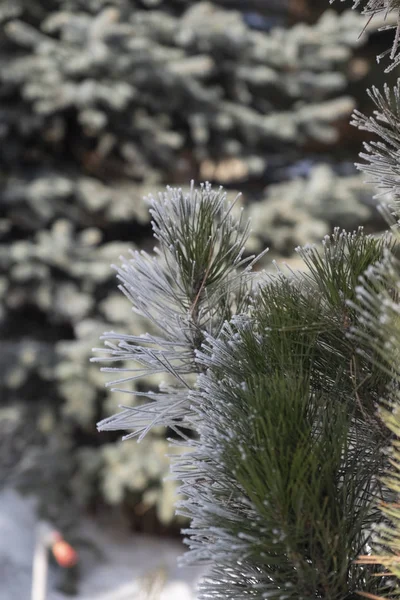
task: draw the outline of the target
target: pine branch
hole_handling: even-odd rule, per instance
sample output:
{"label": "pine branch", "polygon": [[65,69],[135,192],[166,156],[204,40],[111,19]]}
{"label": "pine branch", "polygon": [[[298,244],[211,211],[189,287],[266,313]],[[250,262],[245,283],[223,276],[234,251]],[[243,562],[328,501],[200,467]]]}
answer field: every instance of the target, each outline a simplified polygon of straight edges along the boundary
{"label": "pine branch", "polygon": [[[377,401],[389,378],[379,371],[370,372],[368,360],[358,357],[355,344],[345,337],[351,323],[357,322],[357,314],[346,302],[355,297],[354,284],[368,263],[382,257],[385,244],[359,232],[351,235],[336,231],[332,238],[326,239],[323,254],[310,247],[300,251],[311,269],[309,275],[268,277],[260,286],[250,316],[237,316],[224,326],[218,339],[208,334],[197,358],[202,368],[197,389],[190,394],[199,425],[200,440],[191,442],[193,451],[177,460],[173,467],[176,477],[183,482],[181,493],[188,498],[180,504],[180,511],[191,519],[191,528],[187,530],[189,550],[186,561],[209,564],[209,572],[201,588],[202,598],[239,599],[245,598],[308,598],[351,599],[359,588],[376,593],[381,583],[353,561],[366,546],[376,514],[374,504],[382,491],[376,479],[383,469],[383,456],[376,450],[387,443],[387,431],[376,416]],[[351,366],[357,364],[357,382]]]}
{"label": "pine branch", "polygon": [[[388,384],[379,401],[378,414],[382,424],[391,434],[390,446],[386,450],[386,474],[380,478],[382,486],[386,488],[385,495],[378,504],[379,512],[371,541],[372,549],[368,547],[369,552],[359,557],[357,565],[380,567],[379,576],[382,582],[379,596],[364,590],[358,591],[359,595],[376,600],[400,598],[400,505],[398,501],[400,490],[400,446],[399,442],[400,428],[399,409],[400,359],[400,305],[399,298],[400,264],[394,253],[394,248],[387,247],[381,260],[369,266],[356,288],[356,303],[349,298],[348,305],[358,316],[357,322],[350,328],[350,336],[360,346],[359,355],[371,361],[371,370],[380,371],[388,377]],[[400,152],[400,88],[399,83],[391,90],[386,84],[382,93],[375,87],[367,92],[377,107],[373,116],[367,117],[358,111],[354,112],[352,124],[360,129],[377,135],[379,140],[364,144],[364,152],[359,156],[367,162],[356,166],[370,177],[370,182],[375,184],[380,195],[389,195],[388,207],[381,207],[394,233],[394,240],[398,242],[400,237],[398,222],[392,222],[400,216],[399,160]],[[379,11],[400,10],[400,1],[368,0],[363,12],[372,16]],[[400,64],[400,20],[398,20],[395,38],[390,55],[393,62],[388,71]],[[356,7],[361,2],[355,2]]]}
{"label": "pine branch", "polygon": [[[385,18],[392,11],[399,13],[396,26],[390,25],[381,28],[380,30],[395,29],[395,37],[391,48],[377,57],[378,62],[389,54],[392,64],[385,71],[389,72],[395,68],[400,64],[400,54],[399,50],[400,40],[400,0],[353,0],[353,10],[363,5],[363,9],[362,13],[370,17],[364,29],[366,28],[374,16],[383,13]],[[330,0],[331,5],[335,0]],[[339,0],[342,2],[346,0]]]}
{"label": "pine branch", "polygon": [[[101,370],[123,375],[108,384],[112,389],[147,398],[148,402],[134,407],[125,407],[124,411],[99,423],[99,430],[128,429],[134,431],[125,437],[139,436],[140,440],[153,426],[164,425],[179,433],[182,426],[189,427],[193,417],[187,395],[191,388],[190,377],[200,370],[195,361],[195,351],[200,347],[206,333],[217,336],[225,320],[229,320],[235,311],[246,311],[249,304],[252,285],[252,268],[256,260],[254,256],[243,258],[245,244],[250,232],[249,224],[233,217],[234,206],[227,203],[226,194],[221,188],[214,191],[208,183],[195,190],[193,183],[188,195],[180,189],[168,189],[156,199],[150,196],[153,232],[158,244],[153,257],[144,252],[134,252],[130,260],[121,257],[122,267],[114,266],[120,283],[119,288],[132,303],[134,312],[148,319],[149,325],[159,334],[138,336],[109,332],[102,336],[106,349],[93,349],[103,355],[91,360],[112,362],[129,361],[134,363],[134,368],[106,367]],[[117,387],[141,377],[164,372],[175,379],[175,385],[165,385],[157,392],[133,392],[129,389]]]}
{"label": "pine branch", "polygon": [[[380,502],[381,523],[375,527],[372,543],[374,553],[361,556],[358,562],[363,565],[379,565],[382,569],[381,576],[386,583],[383,598],[395,598],[400,597],[400,505],[398,500],[400,492],[400,419],[399,414],[400,390],[400,304],[399,297],[400,263],[392,252],[387,251],[382,261],[370,267],[361,281],[361,285],[357,288],[360,316],[363,322],[368,324],[368,334],[365,329],[353,328],[352,335],[358,340],[362,352],[374,352],[374,362],[382,371],[390,375],[391,383],[380,402],[379,416],[392,435],[391,445],[385,451],[388,458],[387,469],[382,481],[389,493],[389,501]],[[399,238],[399,231],[395,230],[397,239]]]}
{"label": "pine branch", "polygon": [[374,594],[380,587],[379,580],[352,560],[365,549],[376,514],[375,503],[383,497],[378,479],[383,470],[384,458],[377,450],[387,443],[387,431],[376,416],[377,403],[391,375],[370,367],[370,355],[358,355],[356,344],[346,335],[352,326],[364,325],[353,305],[356,300],[356,283],[367,266],[382,258],[389,243],[357,232],[350,234],[336,230],[331,238],[325,238],[322,254],[313,247],[298,249],[309,269],[308,273],[257,277],[257,285],[250,271],[255,259],[242,257],[250,227],[235,219],[222,191],[206,185],[185,195],[181,190],[171,190],[152,201],[153,230],[159,246],[154,256],[136,253],[117,270],[121,290],[130,298],[135,312],[146,317],[158,332],[140,337],[111,332],[105,335],[106,357],[94,360],[133,361],[137,366],[131,369],[105,368],[122,374],[112,385],[127,383],[145,374],[165,372],[174,377],[176,384],[157,391],[138,393],[149,401],[98,424],[101,429],[132,429],[141,439],[153,425],[165,424],[184,436],[181,427],[193,429],[198,437],[185,441],[193,450],[174,460],[173,473],[182,483],[181,513],[190,518],[188,562],[210,564],[209,572],[202,585],[202,598],[239,599],[272,597],[350,599],[358,588]]}
{"label": "pine branch", "polygon": [[370,182],[376,185],[380,195],[389,195],[389,206],[396,215],[400,210],[400,168],[398,159],[400,152],[400,86],[396,85],[392,91],[386,84],[382,93],[375,87],[368,91],[370,97],[376,105],[377,109],[373,116],[367,117],[358,111],[354,112],[352,124],[360,129],[375,134],[381,139],[364,144],[364,152],[359,155],[367,163],[357,164],[358,168],[367,174]]}

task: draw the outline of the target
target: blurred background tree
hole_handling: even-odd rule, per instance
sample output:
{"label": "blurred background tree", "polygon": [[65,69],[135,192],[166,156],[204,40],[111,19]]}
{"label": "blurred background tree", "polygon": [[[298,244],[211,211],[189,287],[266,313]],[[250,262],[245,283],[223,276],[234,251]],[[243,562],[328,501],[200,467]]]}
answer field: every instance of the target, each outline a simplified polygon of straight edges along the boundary
{"label": "blurred background tree", "polygon": [[[318,241],[336,225],[351,229],[363,223],[369,232],[381,228],[371,191],[354,167],[362,135],[347,125],[354,106],[368,112],[366,89],[370,80],[379,84],[374,56],[387,46],[387,34],[376,34],[377,22],[358,40],[366,19],[340,5],[325,12],[325,4],[315,0],[220,0],[212,3],[181,0],[0,0],[0,182],[0,333],[2,344],[0,359],[0,465],[2,481],[41,495],[43,514],[66,527],[76,525],[79,511],[115,505],[129,516],[133,527],[148,532],[177,531],[173,507],[175,484],[162,480],[168,472],[166,432],[161,428],[139,446],[133,441],[114,443],[120,434],[97,434],[95,422],[115,412],[127,397],[104,390],[104,377],[87,361],[102,331],[114,329],[137,334],[144,332],[140,320],[132,315],[129,302],[116,290],[115,274],[108,266],[132,248],[152,248],[148,210],[141,197],[168,184],[188,185],[190,179],[222,184],[233,193],[238,186],[244,193],[241,201],[246,214],[253,218],[252,249],[272,248],[268,257],[291,259],[295,245]],[[160,383],[154,376],[145,386]]]}

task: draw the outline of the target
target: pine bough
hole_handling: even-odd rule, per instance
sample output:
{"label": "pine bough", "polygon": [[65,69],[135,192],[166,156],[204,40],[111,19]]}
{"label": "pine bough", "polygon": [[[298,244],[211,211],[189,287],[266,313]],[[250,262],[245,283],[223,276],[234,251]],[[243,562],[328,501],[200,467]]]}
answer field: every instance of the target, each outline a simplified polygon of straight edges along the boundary
{"label": "pine bough", "polygon": [[322,254],[312,247],[298,249],[308,268],[307,273],[279,272],[274,276],[251,272],[258,257],[243,257],[250,226],[233,217],[235,207],[228,204],[222,190],[213,190],[208,184],[187,193],[173,188],[152,201],[153,230],[160,246],[154,256],[137,252],[117,269],[121,290],[129,297],[136,312],[146,317],[159,333],[137,337],[111,332],[104,335],[106,347],[98,360],[133,361],[132,369],[104,368],[117,372],[116,387],[144,374],[165,372],[176,381],[157,392],[142,392],[148,401],[99,423],[99,429],[129,429],[141,439],[152,426],[163,425],[184,437],[183,443],[191,448],[173,463],[173,473],[182,483],[180,513],[190,518],[192,524],[186,532],[189,549],[186,561],[210,566],[201,588],[203,598],[348,598],[359,588],[376,590],[378,580],[351,560],[365,550],[376,515],[375,501],[382,496],[379,478],[385,461],[377,449],[387,445],[389,435],[376,416],[376,406],[389,377],[370,365],[368,356],[360,356],[346,332],[361,320],[347,302],[354,301],[358,279],[367,267],[383,257],[390,239],[376,240],[360,231],[349,234],[338,230],[324,241]]}
{"label": "pine bough", "polygon": [[[391,193],[392,232],[378,239],[359,230],[349,233],[338,229],[323,241],[321,250],[311,246],[297,249],[305,264],[304,272],[277,269],[275,275],[252,271],[260,257],[246,256],[245,244],[250,231],[222,190],[206,184],[187,192],[172,188],[150,200],[154,234],[158,244],[154,254],[136,253],[116,269],[121,291],[131,300],[135,312],[147,318],[152,332],[139,337],[113,332],[104,334],[105,345],[96,361],[132,362],[132,368],[106,367],[104,371],[116,372],[115,389],[139,396],[141,403],[99,423],[99,430],[126,429],[140,440],[153,426],[166,425],[175,437],[172,443],[189,447],[172,464],[173,475],[182,482],[178,511],[191,521],[185,533],[189,551],[183,561],[206,565],[207,572],[200,587],[200,597],[227,600],[276,598],[291,600],[351,600],[358,597],[398,596],[397,578],[400,543],[399,486],[400,456],[399,435],[400,267],[395,257],[399,206],[399,87],[371,92],[378,109],[372,118],[355,112],[354,123],[362,129],[378,134],[382,140],[365,145],[363,168],[382,191]],[[140,376],[162,373],[169,379],[158,391],[132,392],[128,384]],[[368,14],[399,7],[399,3],[369,0],[363,9]],[[397,36],[391,58],[399,63]]]}
{"label": "pine bough", "polygon": [[[400,0],[353,0],[353,8],[356,9],[362,6],[363,8],[362,13],[370,17],[367,26],[369,22],[376,15],[383,13],[385,20],[390,12],[400,13]],[[395,29],[395,37],[391,48],[387,50],[377,57],[378,62],[389,54],[390,59],[392,62],[386,70],[388,73],[400,64],[400,55],[399,51],[400,39],[400,16],[399,16],[396,25],[387,25],[381,28],[381,30]],[[330,0],[331,5],[336,0]],[[343,2],[347,0],[339,0]]]}

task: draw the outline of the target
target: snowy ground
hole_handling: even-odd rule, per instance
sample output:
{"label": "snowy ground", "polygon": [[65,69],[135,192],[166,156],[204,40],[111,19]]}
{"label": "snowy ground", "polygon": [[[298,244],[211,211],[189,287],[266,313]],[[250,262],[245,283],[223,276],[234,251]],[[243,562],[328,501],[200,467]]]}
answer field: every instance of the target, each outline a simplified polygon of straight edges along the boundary
{"label": "snowy ground", "polygon": [[[56,573],[50,571],[47,600],[194,600],[196,583],[200,575],[200,571],[195,569],[178,569],[177,558],[185,548],[177,542],[130,534],[88,521],[83,524],[81,533],[89,542],[89,548],[79,553],[81,576],[78,596],[66,596],[55,590]],[[30,600],[32,560],[37,519],[33,501],[22,497],[11,489],[0,493],[0,600]],[[91,545],[101,552],[90,550]]]}

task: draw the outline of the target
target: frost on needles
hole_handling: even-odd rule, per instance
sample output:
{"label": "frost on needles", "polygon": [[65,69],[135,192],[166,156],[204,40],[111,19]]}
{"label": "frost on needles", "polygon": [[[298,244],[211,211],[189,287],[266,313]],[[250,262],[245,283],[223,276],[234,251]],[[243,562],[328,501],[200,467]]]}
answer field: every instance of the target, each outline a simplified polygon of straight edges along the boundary
{"label": "frost on needles", "polygon": [[[400,261],[390,252],[386,252],[383,261],[369,268],[361,280],[357,289],[358,309],[364,322],[368,323],[369,333],[355,329],[353,333],[359,344],[361,349],[374,349],[376,356],[376,363],[384,370],[389,370],[392,381],[380,403],[379,414],[382,420],[394,436],[390,447],[385,450],[389,458],[388,468],[382,482],[391,493],[390,501],[379,503],[380,519],[375,528],[371,553],[359,557],[359,563],[365,565],[381,565],[383,571],[390,575],[391,584],[389,590],[390,598],[398,598],[400,594],[400,514],[398,498],[400,491],[399,481],[400,473],[400,392],[400,363],[399,359],[400,347],[400,304],[399,300],[400,282]],[[396,239],[400,238],[397,225],[395,231]]]}
{"label": "frost on needles", "polygon": [[[377,109],[371,118],[355,112],[353,124],[380,137],[364,146],[362,168],[382,193],[389,193],[393,236],[371,237],[360,230],[350,233],[338,230],[323,240],[321,249],[311,246],[297,249],[305,264],[305,271],[278,270],[274,275],[251,270],[258,257],[246,257],[245,246],[249,230],[223,192],[206,184],[186,192],[173,188],[151,200],[154,234],[158,244],[154,254],[136,253],[116,267],[121,291],[127,295],[135,312],[148,320],[149,332],[141,337],[112,332],[104,334],[105,346],[95,360],[122,363],[122,367],[104,369],[116,373],[115,388],[137,396],[136,404],[99,424],[99,429],[124,429],[140,439],[154,426],[167,425],[177,437],[171,442],[188,448],[172,461],[172,473],[181,483],[181,500],[176,509],[188,519],[186,563],[204,564],[207,573],[200,586],[200,598],[231,600],[274,598],[284,600],[354,600],[361,595],[371,599],[400,596],[398,559],[400,551],[399,481],[400,463],[399,433],[400,269],[395,253],[399,234],[399,85],[392,92],[387,86],[382,93],[374,88],[370,93]],[[400,9],[400,0],[357,0],[352,4],[370,16]],[[130,385],[139,376],[165,373],[169,381],[157,391],[133,392]],[[400,63],[398,25],[391,53],[392,68]]]}
{"label": "frost on needles", "polygon": [[153,426],[163,425],[180,434],[182,427],[192,429],[194,414],[190,406],[189,394],[193,377],[201,369],[195,360],[195,353],[200,348],[206,334],[218,336],[225,321],[229,321],[233,314],[247,311],[252,296],[253,278],[252,268],[258,257],[243,257],[244,247],[250,231],[249,225],[242,222],[241,212],[236,218],[235,202],[229,204],[222,188],[214,190],[207,183],[196,189],[192,184],[189,193],[170,188],[156,198],[149,197],[154,236],[158,244],[152,256],[145,252],[133,252],[130,259],[121,258],[121,267],[114,266],[120,283],[119,288],[131,302],[135,313],[147,318],[152,333],[139,336],[110,332],[103,334],[106,349],[94,349],[103,354],[92,361],[131,362],[132,368],[104,367],[103,371],[116,373],[117,379],[108,384],[116,390],[132,394],[129,388],[118,387],[143,376],[164,373],[173,377],[175,385],[165,385],[157,392],[133,392],[137,396],[143,396],[151,401],[135,407],[128,407],[121,413],[99,423],[99,430],[133,429],[133,433],[125,437],[139,436],[140,440]]}
{"label": "frost on needles", "polygon": [[[385,20],[391,12],[398,14],[397,23],[396,25],[385,25],[380,30],[395,29],[395,35],[393,43],[390,49],[387,50],[377,57],[378,62],[388,54],[392,62],[386,70],[386,72],[390,72],[400,64],[400,54],[399,50],[400,40],[400,0],[352,0],[354,9],[363,8],[362,12],[369,17],[366,26],[370,23],[368,22],[377,15],[382,14]],[[330,0],[331,5],[336,0]],[[340,0],[342,3],[348,0]]]}
{"label": "frost on needles", "polygon": [[[104,334],[105,346],[97,360],[131,363],[133,367],[103,369],[116,373],[115,388],[144,397],[144,401],[99,424],[99,429],[126,429],[141,439],[152,426],[165,425],[184,438],[188,450],[173,461],[172,472],[181,483],[182,500],[177,511],[190,519],[185,534],[189,549],[186,562],[207,565],[207,574],[200,587],[200,597],[230,600],[273,598],[351,600],[359,589],[376,594],[383,580],[373,576],[373,569],[353,562],[366,550],[377,515],[376,503],[386,494],[379,480],[386,458],[379,450],[387,445],[391,434],[376,414],[378,402],[391,376],[371,362],[373,350],[359,354],[357,342],[348,335],[356,327],[368,336],[369,328],[357,309],[357,284],[365,269],[381,260],[391,244],[389,236],[378,240],[359,231],[351,233],[337,230],[323,241],[322,251],[312,246],[297,250],[308,267],[304,272],[251,273],[256,257],[246,257],[245,246],[250,226],[236,216],[236,207],[227,203],[225,193],[206,184],[187,192],[173,188],[151,200],[154,234],[158,244],[154,254],[135,253],[116,268],[121,289],[132,303],[134,312],[147,318],[151,332],[141,337],[112,332]],[[172,382],[157,391],[133,392],[128,386],[135,378],[154,373],[166,373]]]}

